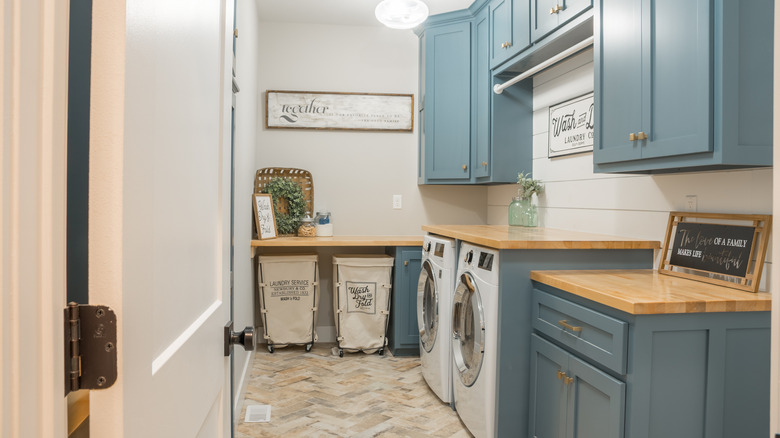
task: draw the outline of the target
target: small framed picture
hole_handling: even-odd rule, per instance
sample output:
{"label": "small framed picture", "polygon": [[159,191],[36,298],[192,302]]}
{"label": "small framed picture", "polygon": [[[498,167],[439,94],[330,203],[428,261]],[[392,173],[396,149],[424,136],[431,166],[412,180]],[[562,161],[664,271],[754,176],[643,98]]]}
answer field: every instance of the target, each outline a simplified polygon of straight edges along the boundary
{"label": "small framed picture", "polygon": [[272,198],[270,194],[253,194],[253,201],[255,221],[257,231],[259,240],[268,239],[277,237],[277,232],[274,215]]}

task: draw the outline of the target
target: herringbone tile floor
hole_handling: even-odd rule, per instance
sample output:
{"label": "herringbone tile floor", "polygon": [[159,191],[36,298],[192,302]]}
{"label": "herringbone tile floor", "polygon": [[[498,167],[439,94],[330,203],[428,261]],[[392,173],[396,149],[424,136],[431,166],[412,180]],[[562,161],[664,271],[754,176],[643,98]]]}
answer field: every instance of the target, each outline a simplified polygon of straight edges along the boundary
{"label": "herringbone tile floor", "polygon": [[[303,347],[278,348],[272,355],[265,349],[259,349],[255,356],[252,373],[236,433],[236,438],[279,437],[397,437],[471,437],[450,406],[442,403],[426,384],[422,376],[418,357],[392,357],[387,351],[383,357],[377,354],[345,353],[342,359],[330,351],[335,344],[316,344],[310,353],[306,353]],[[252,404],[266,404],[272,406],[270,423],[243,423],[246,407]]]}

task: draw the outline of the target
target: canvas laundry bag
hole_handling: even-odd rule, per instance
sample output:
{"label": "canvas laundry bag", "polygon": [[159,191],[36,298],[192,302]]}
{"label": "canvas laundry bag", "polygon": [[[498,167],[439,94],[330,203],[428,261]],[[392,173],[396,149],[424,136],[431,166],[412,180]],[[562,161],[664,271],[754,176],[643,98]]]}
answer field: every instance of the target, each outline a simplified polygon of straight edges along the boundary
{"label": "canvas laundry bag", "polygon": [[292,344],[313,344],[317,339],[315,327],[317,317],[319,296],[318,285],[318,258],[316,254],[292,254],[290,255],[262,255],[258,257],[259,298],[264,329],[264,337],[268,345],[281,346]]}
{"label": "canvas laundry bag", "polygon": [[389,312],[392,268],[394,263],[393,256],[368,254],[364,255],[333,255],[334,276],[334,312],[339,349],[350,351],[362,351],[372,353],[385,347],[386,343],[386,331],[389,319]]}

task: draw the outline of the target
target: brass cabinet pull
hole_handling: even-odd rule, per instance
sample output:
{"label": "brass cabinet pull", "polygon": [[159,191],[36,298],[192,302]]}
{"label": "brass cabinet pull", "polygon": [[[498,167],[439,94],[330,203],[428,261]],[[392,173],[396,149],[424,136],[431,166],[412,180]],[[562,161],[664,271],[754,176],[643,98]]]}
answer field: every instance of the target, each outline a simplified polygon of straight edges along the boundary
{"label": "brass cabinet pull", "polygon": [[487,162],[485,161],[483,161],[482,164],[483,166],[487,166]]}
{"label": "brass cabinet pull", "polygon": [[561,5],[557,5],[553,8],[551,8],[550,13],[551,14],[557,14],[563,10],[564,9]]}
{"label": "brass cabinet pull", "polygon": [[467,165],[464,164],[462,167],[462,168],[464,171],[467,170]]}
{"label": "brass cabinet pull", "polygon": [[566,376],[565,372],[558,370],[557,373],[557,377],[559,380],[563,380]]}
{"label": "brass cabinet pull", "polygon": [[572,383],[574,379],[571,377],[565,377],[564,380],[563,379],[565,385],[568,385]]}
{"label": "brass cabinet pull", "polygon": [[637,139],[640,140],[647,140],[648,138],[647,134],[643,132],[639,132],[637,135]]}
{"label": "brass cabinet pull", "polygon": [[405,261],[404,262],[404,266],[408,266],[409,265],[409,261],[407,260]]}
{"label": "brass cabinet pull", "polygon": [[637,139],[636,134],[632,133],[630,133],[629,136],[629,141],[636,141]]}
{"label": "brass cabinet pull", "polygon": [[573,326],[568,323],[567,320],[559,320],[557,323],[565,328],[575,332],[580,332],[582,331],[582,327],[577,326]]}
{"label": "brass cabinet pull", "polygon": [[511,42],[508,42],[508,41],[504,43],[504,47],[505,49],[508,48],[512,46]]}
{"label": "brass cabinet pull", "polygon": [[506,48],[506,44],[508,43],[504,42],[501,44],[501,48],[505,48],[504,49]]}

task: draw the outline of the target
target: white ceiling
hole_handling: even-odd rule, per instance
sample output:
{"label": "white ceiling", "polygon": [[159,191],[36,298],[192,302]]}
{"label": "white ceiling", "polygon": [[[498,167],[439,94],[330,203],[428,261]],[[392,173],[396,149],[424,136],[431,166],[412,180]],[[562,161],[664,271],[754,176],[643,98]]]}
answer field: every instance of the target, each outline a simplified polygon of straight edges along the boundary
{"label": "white ceiling", "polygon": [[[383,26],[375,19],[374,10],[381,0],[256,0],[259,12],[259,18],[261,22],[283,22],[367,26]],[[475,0],[424,0],[428,6],[431,15],[467,8]]]}

